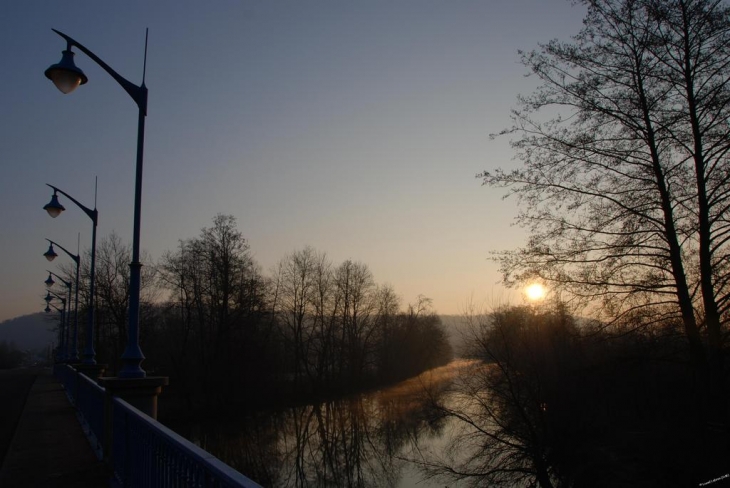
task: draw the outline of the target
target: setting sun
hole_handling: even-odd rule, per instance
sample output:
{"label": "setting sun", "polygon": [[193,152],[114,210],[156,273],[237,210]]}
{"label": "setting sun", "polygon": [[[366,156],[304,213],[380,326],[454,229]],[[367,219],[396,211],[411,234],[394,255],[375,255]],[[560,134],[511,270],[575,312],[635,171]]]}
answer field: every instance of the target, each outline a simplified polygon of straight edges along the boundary
{"label": "setting sun", "polygon": [[532,301],[538,301],[544,298],[546,294],[546,288],[542,285],[538,283],[533,283],[525,288],[525,293],[528,299]]}

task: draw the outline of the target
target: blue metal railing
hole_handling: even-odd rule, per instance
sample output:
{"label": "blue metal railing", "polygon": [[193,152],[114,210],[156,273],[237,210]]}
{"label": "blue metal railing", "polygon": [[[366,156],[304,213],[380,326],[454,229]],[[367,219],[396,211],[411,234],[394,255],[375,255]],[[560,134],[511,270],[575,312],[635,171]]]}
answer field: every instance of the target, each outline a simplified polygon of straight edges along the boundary
{"label": "blue metal railing", "polygon": [[75,400],[73,397],[73,393],[76,389],[72,387],[72,378],[76,376],[76,372],[69,364],[55,364],[54,367],[54,374],[59,380],[63,386],[70,400],[73,404]]}
{"label": "blue metal railing", "polygon": [[76,405],[84,431],[89,439],[92,447],[100,460],[103,458],[104,432],[104,411],[105,389],[97,384],[91,379],[85,375],[78,373]]}
{"label": "blue metal railing", "polygon": [[67,378],[67,382],[65,386],[66,390],[72,404],[76,406],[77,402],[78,388],[78,379],[79,375],[77,371],[71,366],[67,366],[66,373]]}
{"label": "blue metal railing", "polygon": [[210,454],[149,417],[119,398],[113,400],[113,473],[113,485],[125,487],[176,487],[181,486],[219,488],[235,487],[248,488],[260,487],[256,483],[222,462]]}
{"label": "blue metal railing", "polygon": [[[259,485],[205,451],[130,405],[120,398],[108,398],[106,390],[69,365],[55,365],[54,374],[63,385],[72,402],[76,406],[82,426],[99,458],[107,460],[113,472],[110,483],[113,487],[155,488],[180,487],[221,488],[261,488]],[[105,431],[111,435],[109,453],[104,453]],[[105,403],[111,400],[111,408],[105,410]],[[105,412],[109,413],[110,418],[105,417]]]}

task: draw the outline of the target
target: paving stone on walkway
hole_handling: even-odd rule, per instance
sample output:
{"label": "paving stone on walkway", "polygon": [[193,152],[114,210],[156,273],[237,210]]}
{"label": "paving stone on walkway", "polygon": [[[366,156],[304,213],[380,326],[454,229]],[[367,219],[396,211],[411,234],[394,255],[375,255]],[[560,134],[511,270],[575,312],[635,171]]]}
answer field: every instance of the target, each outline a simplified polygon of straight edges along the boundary
{"label": "paving stone on walkway", "polygon": [[109,486],[109,477],[105,465],[96,458],[89,443],[82,430],[73,407],[68,400],[62,387],[48,370],[38,375],[30,391],[12,441],[0,471],[0,487],[7,488],[45,487],[52,488],[88,488]]}
{"label": "paving stone on walkway", "polygon": [[7,452],[16,430],[17,425],[22,415],[29,392],[39,373],[43,371],[42,368],[24,368],[22,369],[0,370],[0,466],[2,466],[3,461]]}

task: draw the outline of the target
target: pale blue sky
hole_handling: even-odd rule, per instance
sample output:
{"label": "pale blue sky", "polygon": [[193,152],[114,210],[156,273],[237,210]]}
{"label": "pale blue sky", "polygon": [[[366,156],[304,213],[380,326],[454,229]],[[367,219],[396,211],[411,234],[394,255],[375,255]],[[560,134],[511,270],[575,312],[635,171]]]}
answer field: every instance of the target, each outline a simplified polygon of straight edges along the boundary
{"label": "pale blue sky", "polygon": [[474,175],[482,170],[515,165],[507,140],[490,141],[487,135],[507,126],[517,94],[531,91],[536,83],[519,63],[517,50],[578,33],[584,11],[566,0],[398,1],[127,1],[123,2],[8,0],[0,17],[0,39],[5,59],[0,124],[2,232],[0,320],[43,309],[46,237],[74,250],[78,231],[84,247],[90,245],[90,220],[65,199],[67,212],[53,220],[41,209],[52,195],[45,183],[55,184],[91,207],[95,174],[99,179],[99,236],[115,231],[131,242],[137,117],[135,104],[108,75],[80,52],[75,59],[90,81],[65,97],[42,74],[49,65],[58,62],[66,43],[50,30],[55,28],[80,41],[133,83],[141,82],[145,27],[150,27],[146,85],[149,89],[142,216],[142,248],[158,259],[180,239],[196,236],[217,212],[234,215],[258,262],[267,270],[286,254],[310,244],[337,262],[349,258],[369,264],[378,283],[390,283],[406,303],[421,293],[432,298],[438,313],[459,313],[466,301],[507,297],[489,251],[520,246],[525,234],[509,224],[516,212],[514,200],[502,201],[499,190],[482,187]]}

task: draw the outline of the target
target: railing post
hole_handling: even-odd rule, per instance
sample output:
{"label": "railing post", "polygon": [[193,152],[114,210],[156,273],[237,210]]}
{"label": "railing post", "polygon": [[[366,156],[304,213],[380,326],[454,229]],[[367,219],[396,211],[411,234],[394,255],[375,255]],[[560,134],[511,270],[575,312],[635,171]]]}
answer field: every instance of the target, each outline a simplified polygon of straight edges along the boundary
{"label": "railing post", "polygon": [[104,460],[113,473],[114,467],[114,462],[112,454],[113,426],[113,396],[110,391],[105,390],[103,411],[103,445],[102,447]]}
{"label": "railing post", "polygon": [[[168,377],[150,377],[134,379],[125,379],[114,377],[99,377],[96,382],[105,389],[104,414],[104,437],[103,446],[104,457],[108,460],[108,464],[114,471],[116,450],[120,440],[124,442],[123,447],[125,451],[123,455],[124,467],[120,474],[124,477],[123,484],[128,483],[128,467],[131,462],[129,455],[129,433],[127,427],[123,433],[116,431],[114,421],[115,412],[114,399],[116,397],[123,399],[153,419],[157,419],[157,398],[163,387],[168,384]],[[113,440],[118,435],[124,435],[124,439]]]}
{"label": "railing post", "polygon": [[130,445],[131,445],[130,438],[129,417],[127,413],[123,411],[122,413],[124,421],[124,430],[123,434],[124,440],[124,464],[123,468],[124,476],[124,487],[132,487],[131,477],[132,469],[132,459]]}

